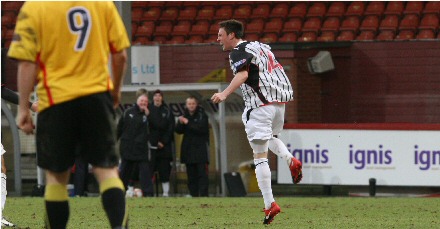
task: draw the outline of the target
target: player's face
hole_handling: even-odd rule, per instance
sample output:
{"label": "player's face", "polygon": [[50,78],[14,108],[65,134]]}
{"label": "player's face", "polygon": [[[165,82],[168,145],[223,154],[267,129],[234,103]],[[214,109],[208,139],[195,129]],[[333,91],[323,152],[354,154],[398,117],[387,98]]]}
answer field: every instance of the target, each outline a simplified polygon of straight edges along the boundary
{"label": "player's face", "polygon": [[197,107],[197,101],[195,99],[189,98],[186,101],[186,107],[190,113],[194,113]]}
{"label": "player's face", "polygon": [[223,51],[231,50],[233,48],[231,44],[231,39],[229,39],[230,35],[229,37],[228,35],[224,29],[225,28],[220,28],[218,33],[218,37],[217,40],[222,46]]}
{"label": "player's face", "polygon": [[148,97],[144,95],[143,95],[139,97],[138,96],[137,103],[137,104],[142,111],[145,110],[145,109],[148,105]]}

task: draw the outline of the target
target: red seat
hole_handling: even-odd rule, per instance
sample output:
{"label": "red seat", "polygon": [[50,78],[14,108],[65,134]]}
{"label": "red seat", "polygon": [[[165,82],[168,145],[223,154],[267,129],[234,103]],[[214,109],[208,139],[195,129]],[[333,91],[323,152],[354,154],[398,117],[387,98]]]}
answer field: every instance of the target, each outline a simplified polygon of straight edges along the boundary
{"label": "red seat", "polygon": [[150,1],[148,4],[149,7],[164,7],[165,3],[164,1]]}
{"label": "red seat", "polygon": [[190,30],[189,35],[206,35],[208,32],[209,28],[209,24],[205,23],[201,24],[196,24],[191,27],[191,32]]}
{"label": "red seat", "polygon": [[345,14],[345,16],[357,16],[359,17],[363,15],[365,8],[365,3],[360,1],[356,1],[354,2],[353,2],[349,5]]}
{"label": "red seat", "polygon": [[266,43],[273,43],[278,41],[278,34],[276,33],[265,33],[260,39],[261,42]]}
{"label": "red seat", "polygon": [[194,6],[187,6],[179,12],[178,20],[194,20],[197,14],[197,8]]}
{"label": "red seat", "polygon": [[270,17],[275,18],[285,18],[289,12],[289,4],[287,2],[284,2],[280,3],[276,3],[273,8],[270,14]]}
{"label": "red seat", "polygon": [[321,19],[317,17],[312,17],[310,18],[309,18],[305,21],[303,26],[302,31],[311,31],[316,33],[320,30],[321,26]]}
{"label": "red seat", "polygon": [[14,33],[14,29],[7,29],[7,30],[4,36],[5,36],[4,39],[8,40],[12,40]]}
{"label": "red seat", "polygon": [[327,11],[326,6],[323,2],[314,2],[313,5],[310,6],[306,15],[306,17],[320,17],[320,18],[324,17],[324,16],[326,12]]}
{"label": "red seat", "polygon": [[172,36],[171,39],[166,41],[165,44],[183,44],[185,41],[185,36],[181,35],[176,35],[178,36]]}
{"label": "red seat", "polygon": [[391,30],[383,30],[382,32],[381,30],[376,38],[376,40],[383,41],[387,41],[394,40],[395,34],[395,32]]}
{"label": "red seat", "polygon": [[155,25],[153,21],[144,21],[141,26],[138,26],[136,34],[136,36],[151,36],[153,33],[155,29]]}
{"label": "red seat", "polygon": [[185,40],[186,45],[187,44],[202,43],[203,43],[204,40],[202,35],[191,35],[193,36],[189,36],[189,38]]}
{"label": "red seat", "polygon": [[435,34],[433,30],[429,29],[421,29],[423,30],[419,30],[418,35],[417,33],[416,39],[422,39],[420,40],[427,39],[435,39]]}
{"label": "red seat", "polygon": [[262,19],[253,19],[251,22],[246,25],[246,33],[261,33],[263,31],[264,25],[264,20]]}
{"label": "red seat", "polygon": [[355,39],[355,35],[353,31],[349,30],[345,30],[347,31],[341,31],[337,38],[335,39],[338,41],[351,41]]}
{"label": "red seat", "polygon": [[236,9],[235,10],[233,14],[233,18],[238,20],[242,19],[246,19],[250,18],[250,16],[252,12],[252,7],[249,5],[241,5]]}
{"label": "red seat", "polygon": [[362,31],[369,30],[377,31],[376,30],[378,29],[379,25],[379,19],[377,15],[369,15],[365,17],[362,22],[359,29]]}
{"label": "red seat", "polygon": [[224,20],[232,18],[233,13],[233,9],[232,6],[228,5],[225,5],[218,9],[217,8],[214,18],[215,19],[217,20],[220,19]]}
{"label": "red seat", "polygon": [[332,2],[326,14],[326,17],[343,17],[346,10],[346,4],[345,2],[337,1],[336,2]]}
{"label": "red seat", "polygon": [[293,42],[297,41],[297,35],[296,33],[288,32],[286,33],[284,33],[278,40],[278,42]]}
{"label": "red seat", "polygon": [[183,4],[183,2],[181,1],[166,1],[165,6],[170,7],[181,7]]}
{"label": "red seat", "polygon": [[283,32],[294,32],[299,33],[297,32],[301,31],[302,25],[302,20],[299,18],[291,18],[290,20],[285,22],[283,28]]}
{"label": "red seat", "polygon": [[11,11],[18,12],[23,4],[25,2],[23,1],[2,1],[1,3],[1,7],[2,11]]}
{"label": "red seat", "polygon": [[289,12],[288,17],[292,18],[295,17],[304,18],[307,13],[307,3],[299,2],[295,2],[295,5],[290,8]]}
{"label": "red seat", "polygon": [[324,22],[322,26],[321,31],[338,31],[340,26],[340,19],[337,17],[328,17]]}
{"label": "red seat", "polygon": [[271,32],[280,33],[283,27],[283,22],[281,18],[274,18],[269,21],[265,23],[264,30],[264,31],[269,33]]}
{"label": "red seat", "polygon": [[167,36],[157,35],[155,35],[153,41],[158,44],[162,44],[166,42],[167,38]]}
{"label": "red seat", "polygon": [[437,31],[439,27],[439,15],[435,14],[425,14],[421,20],[420,24],[418,28],[421,29],[432,29],[433,31]]}
{"label": "red seat", "polygon": [[17,19],[13,16],[6,14],[1,17],[1,22],[2,26],[5,26],[9,28],[14,28],[16,20]]}
{"label": "red seat", "polygon": [[218,35],[219,27],[218,23],[214,23],[212,24],[211,24],[208,30],[208,35],[216,35],[216,36]]}
{"label": "red seat", "polygon": [[399,32],[395,38],[395,40],[409,40],[414,39],[415,35],[414,31],[410,30],[403,30],[399,31]]}
{"label": "red seat", "polygon": [[202,2],[200,1],[183,1],[183,6],[188,6],[199,7]]}
{"label": "red seat", "polygon": [[431,13],[440,14],[440,1],[428,1],[425,6],[424,11],[423,9],[422,13],[425,14]]}
{"label": "red seat", "polygon": [[389,30],[396,31],[397,28],[399,23],[399,20],[397,15],[389,15],[385,16],[380,23],[379,30]]}
{"label": "red seat", "polygon": [[370,15],[376,15],[381,16],[383,13],[385,9],[385,3],[381,1],[370,1],[364,13],[365,16]]}
{"label": "red seat", "polygon": [[299,42],[311,42],[316,41],[317,37],[317,34],[314,32],[303,32],[301,36],[296,40]]}
{"label": "red seat", "polygon": [[317,41],[328,42],[335,41],[336,37],[336,35],[334,31],[323,31],[319,37],[318,36]]}
{"label": "red seat", "polygon": [[252,13],[250,18],[267,18],[269,16],[270,10],[270,5],[266,3],[259,3],[252,11]]}
{"label": "red seat", "polygon": [[142,8],[141,8],[135,7],[137,8],[133,8],[131,12],[132,22],[139,22],[141,20],[143,13],[144,12]]}
{"label": "red seat", "polygon": [[406,4],[405,11],[404,9],[403,14],[413,14],[420,15],[422,11],[424,8],[424,2],[420,1],[408,1]]}
{"label": "red seat", "polygon": [[144,45],[150,42],[150,39],[147,37],[137,37],[133,40],[132,44],[135,45]]}
{"label": "red seat", "polygon": [[167,20],[174,21],[176,20],[179,13],[179,9],[176,7],[169,7],[162,11],[162,16],[161,14],[160,20]]}
{"label": "red seat", "polygon": [[159,25],[157,26],[156,26],[154,34],[156,36],[168,36],[171,32],[173,28],[173,26],[172,22],[168,21],[161,21]]}
{"label": "red seat", "polygon": [[196,19],[203,19],[212,20],[212,17],[213,19],[215,13],[215,9],[214,6],[203,6],[201,9],[200,8],[196,17]]}
{"label": "red seat", "polygon": [[402,20],[401,20],[399,28],[401,30],[416,30],[419,24],[419,16],[418,16],[415,14],[406,14]]}
{"label": "red seat", "polygon": [[131,7],[134,8],[138,7],[140,8],[144,8],[148,7],[149,3],[150,2],[144,1],[134,1],[132,2],[131,3]]}
{"label": "red seat", "polygon": [[189,34],[192,25],[190,21],[179,21],[173,28],[173,29],[171,33],[172,36],[177,36],[181,35],[182,36],[187,36]]}
{"label": "red seat", "polygon": [[347,17],[343,20],[341,25],[340,28],[341,31],[351,30],[352,31],[355,33],[358,31],[360,24],[359,17],[355,16],[350,16],[348,17]]}
{"label": "red seat", "polygon": [[356,38],[356,40],[363,41],[374,40],[375,38],[375,32],[370,30],[365,30],[361,31],[359,35]]}
{"label": "red seat", "polygon": [[149,20],[153,21],[154,20],[158,20],[160,16],[161,12],[161,8],[159,7],[150,7],[148,10],[144,11],[142,18],[142,20]]}
{"label": "red seat", "polygon": [[217,40],[218,36],[216,35],[207,35],[209,36],[205,39],[204,40],[203,42],[206,43],[217,43]]}
{"label": "red seat", "polygon": [[396,15],[400,16],[402,13],[404,9],[404,3],[400,1],[389,1],[386,8],[384,12],[385,15]]}
{"label": "red seat", "polygon": [[259,35],[256,33],[246,33],[245,36],[245,40],[250,41],[258,41],[259,39]]}

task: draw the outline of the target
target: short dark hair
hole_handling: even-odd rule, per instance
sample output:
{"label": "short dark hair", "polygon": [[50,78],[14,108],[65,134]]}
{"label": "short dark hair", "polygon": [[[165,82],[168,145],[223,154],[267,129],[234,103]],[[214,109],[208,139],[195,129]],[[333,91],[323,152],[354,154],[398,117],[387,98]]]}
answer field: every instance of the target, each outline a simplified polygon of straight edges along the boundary
{"label": "short dark hair", "polygon": [[227,34],[234,33],[236,38],[238,39],[242,39],[244,36],[244,27],[242,23],[242,22],[239,21],[234,19],[232,19],[228,20],[219,22],[219,24],[220,28],[224,28]]}

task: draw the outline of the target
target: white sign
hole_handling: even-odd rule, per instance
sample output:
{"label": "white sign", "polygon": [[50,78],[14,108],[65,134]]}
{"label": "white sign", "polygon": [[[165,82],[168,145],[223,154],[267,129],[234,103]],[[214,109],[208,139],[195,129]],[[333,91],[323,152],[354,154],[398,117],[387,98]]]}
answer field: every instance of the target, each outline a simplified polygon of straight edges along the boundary
{"label": "white sign", "polygon": [[160,84],[160,76],[159,53],[159,46],[131,46],[131,69],[132,83],[137,84],[156,85]]}
{"label": "white sign", "polygon": [[[291,153],[303,162],[303,175],[302,184],[341,185],[368,185],[370,178],[376,178],[376,185],[393,186],[440,186],[440,131],[427,131],[373,130],[318,130],[291,129],[283,131],[280,138],[286,145]],[[278,183],[293,183],[285,160],[278,159]]]}

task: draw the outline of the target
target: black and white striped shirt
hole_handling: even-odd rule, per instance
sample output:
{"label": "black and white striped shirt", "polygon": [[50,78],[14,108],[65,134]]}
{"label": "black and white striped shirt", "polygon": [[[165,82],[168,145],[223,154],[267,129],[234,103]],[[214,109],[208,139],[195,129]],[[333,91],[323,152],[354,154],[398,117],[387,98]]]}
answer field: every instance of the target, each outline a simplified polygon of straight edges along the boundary
{"label": "black and white striped shirt", "polygon": [[242,91],[246,108],[255,108],[275,102],[287,102],[293,100],[293,89],[290,82],[281,65],[275,58],[274,54],[271,51],[270,46],[256,41],[252,42],[245,41],[238,44],[229,54],[230,65],[234,75],[243,70],[248,71],[248,79],[240,86]]}

